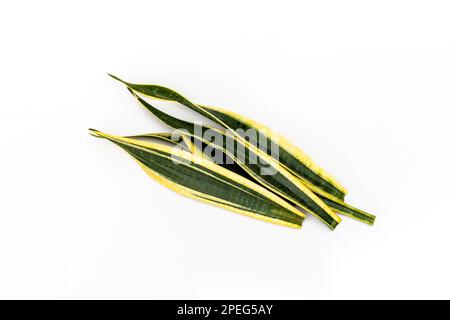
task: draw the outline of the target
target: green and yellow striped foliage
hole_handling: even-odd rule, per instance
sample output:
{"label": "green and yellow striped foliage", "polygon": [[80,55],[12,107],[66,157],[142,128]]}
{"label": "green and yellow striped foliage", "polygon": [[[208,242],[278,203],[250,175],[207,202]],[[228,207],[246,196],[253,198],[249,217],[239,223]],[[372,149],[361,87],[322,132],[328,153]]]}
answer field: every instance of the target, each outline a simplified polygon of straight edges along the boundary
{"label": "green and yellow striped foliage", "polygon": [[[205,202],[239,213],[266,221],[295,228],[300,228],[305,217],[303,213],[287,202],[254,182],[203,158],[186,151],[157,143],[106,134],[90,128],[90,134],[96,137],[107,139],[127,152],[142,168],[148,175],[158,182],[179,194]],[[148,137],[167,140],[167,136],[156,134]]]}
{"label": "green and yellow striped foliage", "polygon": [[[124,84],[142,106],[163,122],[177,131],[176,133],[156,133],[121,137],[105,134],[95,130],[89,131],[92,135],[109,140],[128,152],[149,175],[162,184],[181,194],[263,220],[293,227],[300,227],[305,216],[299,209],[317,217],[332,230],[342,221],[338,214],[342,214],[372,225],[376,217],[347,204],[344,200],[347,190],[302,151],[283,137],[267,127],[239,114],[227,110],[194,103],[173,90],[161,86],[129,83],[110,75]],[[215,122],[220,128],[199,125],[172,116],[158,109],[138,95],[138,93],[154,99],[176,102]],[[157,140],[173,145],[169,146],[153,142],[142,141],[142,138]],[[249,139],[247,132],[258,132],[258,139]],[[207,181],[204,185],[197,181]]]}

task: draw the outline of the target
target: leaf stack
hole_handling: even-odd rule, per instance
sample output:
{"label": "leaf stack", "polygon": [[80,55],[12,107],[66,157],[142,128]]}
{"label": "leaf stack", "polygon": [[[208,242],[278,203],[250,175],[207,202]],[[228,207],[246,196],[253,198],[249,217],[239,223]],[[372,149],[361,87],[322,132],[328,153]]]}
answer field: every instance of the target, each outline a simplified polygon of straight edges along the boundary
{"label": "leaf stack", "polygon": [[[241,115],[227,110],[194,103],[178,93],[166,87],[155,85],[128,83],[110,74],[115,79],[123,83],[142,106],[167,125],[176,130],[172,133],[163,133],[143,134],[125,137],[114,136],[90,129],[91,135],[109,140],[127,152],[144,170],[150,176],[160,183],[181,194],[236,212],[274,223],[297,228],[301,227],[306,213],[315,216],[332,230],[342,221],[338,214],[343,214],[371,225],[375,222],[375,216],[351,206],[344,201],[347,190],[303,152],[290,142],[267,127]],[[220,128],[203,126],[174,117],[160,110],[142,98],[139,94],[154,99],[175,102],[186,107],[217,124]],[[247,137],[249,132],[257,132],[257,139]],[[150,139],[160,142],[142,141]]]}

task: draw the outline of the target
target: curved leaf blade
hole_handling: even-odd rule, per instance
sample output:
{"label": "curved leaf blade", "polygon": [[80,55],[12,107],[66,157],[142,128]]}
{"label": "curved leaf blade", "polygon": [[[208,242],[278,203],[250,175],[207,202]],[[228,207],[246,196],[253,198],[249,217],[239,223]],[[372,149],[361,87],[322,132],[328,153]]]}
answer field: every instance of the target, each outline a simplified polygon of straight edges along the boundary
{"label": "curved leaf blade", "polygon": [[107,139],[120,147],[133,157],[149,176],[177,193],[239,213],[273,223],[296,228],[300,228],[304,219],[304,214],[282,199],[255,183],[200,157],[191,154],[185,151],[160,144],[106,134],[90,128],[90,133],[94,136]]}

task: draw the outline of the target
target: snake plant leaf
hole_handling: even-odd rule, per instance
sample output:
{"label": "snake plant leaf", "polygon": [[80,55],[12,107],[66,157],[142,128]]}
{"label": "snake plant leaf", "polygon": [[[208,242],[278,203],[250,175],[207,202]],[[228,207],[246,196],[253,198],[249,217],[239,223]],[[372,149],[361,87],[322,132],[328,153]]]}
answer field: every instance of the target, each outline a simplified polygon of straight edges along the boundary
{"label": "snake plant leaf", "polygon": [[[158,143],[143,141],[103,133],[90,128],[90,134],[96,137],[107,139],[120,147],[133,157],[148,175],[163,185],[182,195],[199,200],[239,213],[272,223],[296,228],[300,228],[305,217],[303,213],[279,197],[257,184],[211,162],[179,149]],[[154,136],[157,140],[161,135]]]}
{"label": "snake plant leaf", "polygon": [[343,200],[347,192],[345,188],[338,183],[332,176],[314,162],[302,151],[286,139],[277,134],[267,127],[241,115],[226,110],[193,103],[178,93],[168,88],[156,85],[135,84],[126,82],[113,75],[109,75],[135,91],[153,98],[158,99],[177,102],[197,112],[220,125],[232,131],[240,137],[245,139],[244,133],[251,129],[255,130],[260,134],[260,138],[264,139],[269,142],[265,146],[256,145],[257,141],[249,141],[268,154],[272,154],[272,148],[277,148],[278,161],[289,171],[300,179],[314,190],[318,190],[324,197],[328,194]]}
{"label": "snake plant leaf", "polygon": [[[326,224],[330,229],[334,229],[341,221],[341,218],[334,213],[330,208],[298,179],[269,156],[259,152],[257,148],[247,143],[243,143],[233,135],[228,135],[217,129],[205,126],[197,127],[192,123],[173,117],[159,110],[130,90],[130,91],[143,106],[166,124],[176,129],[181,129],[189,135],[221,151],[229,157],[264,187],[295,204],[299,206],[305,211],[314,215]],[[216,140],[212,141],[205,138],[210,131],[214,132]],[[223,142],[228,140],[227,144],[232,143],[232,150],[224,146]],[[264,174],[266,172],[271,174]]]}

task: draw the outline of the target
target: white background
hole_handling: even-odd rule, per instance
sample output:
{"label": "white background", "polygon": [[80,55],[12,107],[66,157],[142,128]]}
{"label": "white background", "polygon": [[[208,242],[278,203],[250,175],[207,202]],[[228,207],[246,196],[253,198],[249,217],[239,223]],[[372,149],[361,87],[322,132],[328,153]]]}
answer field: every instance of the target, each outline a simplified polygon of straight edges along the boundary
{"label": "white background", "polygon": [[[389,1],[228,1],[220,3],[213,1],[12,1],[0,4],[0,130],[1,134],[0,201],[0,298],[268,298],[305,299],[320,298],[450,298],[449,198],[450,18],[449,1]],[[179,196],[152,181],[128,156],[113,145],[89,136],[86,129],[92,127],[120,135],[168,130],[137,105],[123,86],[106,76],[107,71],[134,82],[159,83],[178,90],[195,101],[225,107],[265,123],[296,143],[349,189],[348,201],[378,216],[374,228],[347,218],[333,233],[313,218],[306,220],[301,231],[261,222]],[[168,111],[180,115],[177,107]]]}

